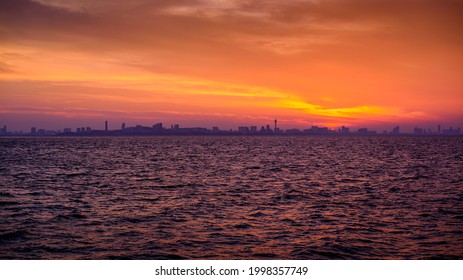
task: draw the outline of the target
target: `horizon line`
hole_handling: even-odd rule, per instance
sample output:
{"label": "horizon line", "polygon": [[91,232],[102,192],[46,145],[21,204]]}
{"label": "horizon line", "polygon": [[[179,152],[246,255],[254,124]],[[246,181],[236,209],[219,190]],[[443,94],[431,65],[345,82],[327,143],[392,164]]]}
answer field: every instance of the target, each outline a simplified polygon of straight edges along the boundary
{"label": "horizon line", "polygon": [[349,134],[358,135],[451,135],[461,135],[461,127],[448,126],[448,128],[440,125],[436,125],[437,130],[431,130],[430,128],[416,127],[410,132],[400,131],[400,125],[395,126],[390,130],[371,130],[366,126],[350,127],[345,125],[341,125],[336,128],[314,125],[303,128],[289,128],[283,129],[276,126],[277,119],[275,118],[275,123],[274,130],[270,124],[260,126],[258,125],[240,125],[234,129],[221,129],[217,126],[212,126],[212,128],[197,126],[182,127],[178,124],[171,124],[170,127],[164,127],[162,122],[149,126],[142,125],[138,124],[134,126],[126,126],[125,122],[121,122],[121,127],[117,129],[109,129],[109,121],[105,120],[103,129],[94,129],[89,126],[82,126],[74,129],[67,127],[60,129],[45,129],[32,126],[29,132],[21,130],[17,130],[9,131],[7,125],[0,127],[0,136],[17,135],[80,135],[84,134],[88,135],[105,134],[135,135],[140,134],[163,135],[188,134],[188,133],[197,134],[223,134],[252,135],[262,135],[275,134],[290,135],[305,134],[309,135],[330,134],[341,134],[345,135]]}

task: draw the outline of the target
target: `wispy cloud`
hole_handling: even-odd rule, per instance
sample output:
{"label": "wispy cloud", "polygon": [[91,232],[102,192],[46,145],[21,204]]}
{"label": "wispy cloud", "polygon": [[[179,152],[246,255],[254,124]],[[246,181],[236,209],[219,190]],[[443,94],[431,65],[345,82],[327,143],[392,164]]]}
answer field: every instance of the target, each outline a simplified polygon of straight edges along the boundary
{"label": "wispy cloud", "polygon": [[[386,0],[294,0],[290,1],[236,0],[136,0],[132,1],[118,0],[1,0],[0,5],[0,81],[3,90],[0,97],[3,104],[15,105],[41,103],[60,111],[61,104],[72,104],[93,110],[96,106],[109,105],[115,110],[127,107],[134,114],[149,105],[156,111],[214,114],[220,113],[237,116],[261,116],[270,111],[277,111],[294,120],[303,119],[309,114],[332,124],[339,120],[369,119],[382,120],[393,118],[418,119],[461,116],[463,61],[461,46],[463,42],[463,2],[455,0],[390,1]],[[42,102],[37,96],[47,97]]]}

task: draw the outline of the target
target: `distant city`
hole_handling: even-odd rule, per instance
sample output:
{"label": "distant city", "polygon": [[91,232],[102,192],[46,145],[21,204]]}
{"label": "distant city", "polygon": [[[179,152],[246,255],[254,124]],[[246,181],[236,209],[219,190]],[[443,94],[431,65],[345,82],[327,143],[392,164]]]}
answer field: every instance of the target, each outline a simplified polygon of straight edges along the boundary
{"label": "distant city", "polygon": [[9,131],[6,125],[0,128],[0,136],[113,136],[136,135],[363,135],[369,136],[374,135],[461,135],[461,128],[444,128],[439,125],[434,130],[417,127],[414,128],[412,133],[400,132],[400,126],[395,126],[392,130],[379,132],[365,128],[360,128],[355,131],[351,131],[349,127],[342,126],[337,129],[331,129],[327,127],[312,126],[305,129],[299,129],[295,128],[283,130],[277,127],[278,120],[275,119],[272,126],[268,124],[264,126],[240,126],[235,130],[222,130],[215,126],[210,129],[201,127],[182,127],[178,124],[174,124],[169,127],[165,127],[162,123],[157,123],[151,126],[146,126],[138,125],[131,127],[126,127],[126,123],[122,123],[118,129],[109,130],[109,121],[104,122],[105,130],[97,130],[90,127],[65,128],[62,130],[49,130],[33,127],[28,132],[18,131]]}

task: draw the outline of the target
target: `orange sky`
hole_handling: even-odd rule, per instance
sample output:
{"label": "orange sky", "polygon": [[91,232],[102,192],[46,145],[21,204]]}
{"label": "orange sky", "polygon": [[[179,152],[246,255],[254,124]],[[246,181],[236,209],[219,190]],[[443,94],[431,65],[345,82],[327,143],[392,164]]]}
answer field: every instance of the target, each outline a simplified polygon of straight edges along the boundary
{"label": "orange sky", "polygon": [[383,0],[214,0],[80,0],[1,0],[0,5],[0,125],[6,124],[10,129],[27,130],[32,126],[54,129],[85,126],[101,129],[105,120],[109,120],[111,128],[119,128],[121,123],[151,125],[158,122],[188,126],[235,128],[239,125],[258,125],[271,124],[275,114],[281,128],[304,127],[315,125],[335,127],[342,125],[389,130],[396,125],[406,128],[417,126],[434,129],[438,125],[459,127],[463,124],[463,0],[405,0],[401,1]]}

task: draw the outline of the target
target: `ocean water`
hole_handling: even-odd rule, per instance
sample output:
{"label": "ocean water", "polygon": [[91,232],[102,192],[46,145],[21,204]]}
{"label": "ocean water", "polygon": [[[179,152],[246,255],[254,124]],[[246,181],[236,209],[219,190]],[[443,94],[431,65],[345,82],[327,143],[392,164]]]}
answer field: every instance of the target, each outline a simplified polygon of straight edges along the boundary
{"label": "ocean water", "polygon": [[398,259],[463,259],[463,137],[388,137],[384,136],[364,137],[315,136],[293,137],[199,137],[176,137],[0,138],[0,259]]}

